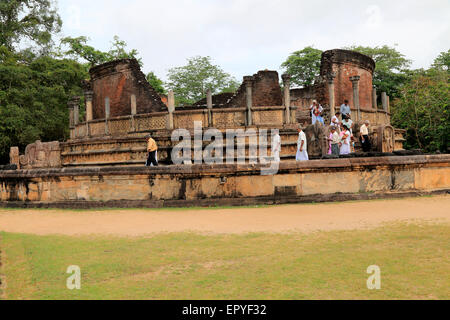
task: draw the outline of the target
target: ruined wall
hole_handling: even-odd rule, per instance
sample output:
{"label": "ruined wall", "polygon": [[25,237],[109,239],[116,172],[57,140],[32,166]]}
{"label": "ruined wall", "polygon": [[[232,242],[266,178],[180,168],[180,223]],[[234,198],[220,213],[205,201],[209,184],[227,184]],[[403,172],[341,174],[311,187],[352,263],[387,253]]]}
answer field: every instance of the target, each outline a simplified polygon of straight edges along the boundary
{"label": "ruined wall", "polygon": [[448,191],[450,187],[450,155],[437,155],[433,156],[415,156],[347,159],[281,163],[278,174],[271,176],[261,175],[260,165],[230,165],[157,167],[153,168],[135,167],[115,168],[57,169],[14,171],[0,172],[0,206],[16,206],[54,204],[61,207],[118,206],[182,206],[246,204],[261,203],[277,203],[330,200],[360,199],[375,196],[379,197],[396,196],[402,193],[413,194],[436,191]]}
{"label": "ruined wall", "polygon": [[91,81],[90,86],[94,92],[93,97],[93,119],[101,119],[105,118],[105,99],[107,96],[110,100],[110,117],[115,117],[129,115],[131,114],[131,95],[136,95],[137,113],[139,114],[164,111],[168,109],[161,99],[161,98],[145,79],[145,75],[141,71],[138,62],[134,59],[124,59],[111,62],[94,67],[90,71]]}
{"label": "ruined wall", "polygon": [[[257,107],[260,106],[282,106],[282,94],[280,85],[278,72],[265,70],[253,75],[252,86],[252,94],[253,106]],[[231,107],[246,107],[246,85],[244,81],[233,97],[228,101],[227,105]]]}
{"label": "ruined wall", "polygon": [[[330,72],[336,72],[336,77],[334,81],[335,89],[335,100],[336,106],[340,106],[346,99],[350,101],[350,107],[354,110],[353,91],[352,83],[349,78],[352,76],[360,76],[359,87],[359,97],[361,110],[372,110],[373,73],[375,69],[375,62],[369,57],[354,51],[336,49],[327,51],[322,54],[321,67],[320,75],[324,80]],[[317,99],[323,104],[329,104],[328,87],[325,80],[321,86],[317,88]]]}

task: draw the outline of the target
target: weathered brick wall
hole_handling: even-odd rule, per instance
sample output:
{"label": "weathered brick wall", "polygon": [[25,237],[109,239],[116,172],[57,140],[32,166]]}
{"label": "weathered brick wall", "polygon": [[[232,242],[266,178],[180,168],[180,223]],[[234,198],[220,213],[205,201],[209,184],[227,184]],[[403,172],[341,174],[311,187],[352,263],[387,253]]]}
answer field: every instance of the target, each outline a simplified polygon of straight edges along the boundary
{"label": "weathered brick wall", "polygon": [[[353,51],[335,49],[324,52],[322,56],[321,67],[321,75],[324,79],[330,72],[336,72],[336,78],[334,82],[335,86],[335,102],[338,107],[343,103],[345,99],[349,100],[351,108],[354,109],[353,92],[352,82],[348,79],[352,76],[360,76],[359,87],[359,97],[361,110],[372,110],[372,104],[373,74],[375,67],[375,62],[369,57]],[[329,104],[328,87],[325,82],[317,88],[317,99],[323,104]]]}
{"label": "weathered brick wall", "polygon": [[123,59],[96,66],[90,70],[91,81],[90,85],[94,93],[93,100],[93,119],[101,119],[105,117],[105,99],[107,96],[110,100],[110,117],[122,116],[131,114],[131,96],[133,93],[136,97],[137,109],[137,114],[163,111],[167,109],[161,98],[145,79],[145,75],[141,72],[140,67],[137,61],[133,59]]}
{"label": "weathered brick wall", "polygon": [[[282,96],[281,88],[279,82],[279,77],[278,72],[265,70],[253,75],[252,93],[253,106],[281,106],[283,97]],[[245,83],[243,83],[232,98],[228,102],[228,106],[239,107],[246,107],[246,90]]]}

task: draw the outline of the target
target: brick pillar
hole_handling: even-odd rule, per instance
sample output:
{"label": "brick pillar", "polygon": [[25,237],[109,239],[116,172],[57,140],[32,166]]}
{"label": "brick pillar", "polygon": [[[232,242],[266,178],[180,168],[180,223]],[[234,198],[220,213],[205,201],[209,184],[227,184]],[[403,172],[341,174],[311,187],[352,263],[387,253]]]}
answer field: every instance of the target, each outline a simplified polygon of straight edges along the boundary
{"label": "brick pillar", "polygon": [[175,110],[175,99],[173,90],[170,90],[168,94],[168,112],[167,129],[172,130],[174,129],[174,120],[173,113]]}
{"label": "brick pillar", "polygon": [[334,116],[335,116],[336,111],[335,110],[336,103],[335,102],[335,91],[334,80],[336,77],[336,72],[332,72],[327,75],[328,85],[329,97],[330,115],[330,119]]}
{"label": "brick pillar", "polygon": [[377,107],[377,91],[375,86],[373,86],[372,99],[372,106],[376,111]]}
{"label": "brick pillar", "polygon": [[207,92],[207,100],[208,118],[208,126],[211,127],[213,126],[212,112],[213,104],[212,97],[212,93],[210,89],[208,89]]}
{"label": "brick pillar", "polygon": [[246,95],[247,115],[247,126],[251,126],[252,124],[252,103],[253,105],[252,96],[252,90],[253,82],[254,78],[251,76],[244,76],[244,81],[246,89]]}
{"label": "brick pillar", "polygon": [[108,135],[109,135],[109,126],[108,121],[110,117],[110,101],[109,97],[106,97],[105,100],[105,134]]}
{"label": "brick pillar", "polygon": [[352,83],[353,89],[353,98],[354,106],[357,110],[357,119],[359,123],[361,120],[361,116],[359,98],[359,84],[360,76],[353,76],[349,78]]}

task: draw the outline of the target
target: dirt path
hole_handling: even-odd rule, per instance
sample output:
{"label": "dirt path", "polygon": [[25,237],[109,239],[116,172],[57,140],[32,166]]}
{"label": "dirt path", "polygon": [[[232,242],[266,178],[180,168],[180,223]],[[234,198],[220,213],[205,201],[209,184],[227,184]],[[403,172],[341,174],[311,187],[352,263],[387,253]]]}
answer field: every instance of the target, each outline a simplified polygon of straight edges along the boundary
{"label": "dirt path", "polygon": [[56,234],[73,235],[104,234],[126,236],[138,236],[153,233],[191,231],[211,233],[279,232],[297,231],[308,232],[323,230],[343,230],[369,228],[376,227],[386,222],[419,220],[450,223],[450,195],[432,197],[338,203],[290,205],[260,208],[211,209],[193,210],[147,210],[135,209],[131,210],[87,211],[82,212],[55,210],[14,210],[0,209],[0,231],[35,234],[39,235]]}

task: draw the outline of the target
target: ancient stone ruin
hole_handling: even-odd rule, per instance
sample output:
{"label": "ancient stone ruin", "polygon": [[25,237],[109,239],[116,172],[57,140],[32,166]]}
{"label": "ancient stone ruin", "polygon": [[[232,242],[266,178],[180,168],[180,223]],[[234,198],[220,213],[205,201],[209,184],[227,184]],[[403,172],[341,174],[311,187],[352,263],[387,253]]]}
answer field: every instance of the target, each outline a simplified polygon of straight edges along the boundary
{"label": "ancient stone ruin", "polygon": [[[70,118],[70,140],[61,143],[57,142],[43,143],[39,141],[27,147],[24,155],[19,156],[17,147],[11,148],[11,164],[15,164],[20,168],[47,168],[58,167],[143,165],[146,157],[146,135],[151,132],[159,146],[159,158],[162,163],[171,164],[171,152],[174,145],[170,138],[173,131],[180,128],[193,131],[195,122],[201,122],[204,131],[212,127],[224,132],[228,129],[254,129],[257,133],[262,129],[278,129],[282,138],[281,160],[295,159],[298,123],[304,125],[309,143],[308,151],[312,159],[324,157],[328,151],[326,140],[329,130],[328,126],[310,126],[311,120],[309,107],[314,98],[324,106],[326,123],[330,123],[330,117],[346,99],[350,101],[354,121],[357,129],[364,120],[370,120],[373,128],[371,137],[375,151],[389,153],[403,148],[403,131],[390,127],[389,97],[382,93],[382,108],[377,105],[377,94],[372,85],[372,81],[375,64],[371,58],[355,52],[343,50],[331,50],[323,53],[320,77],[312,87],[290,90],[290,76],[282,75],[284,93],[280,86],[280,77],[276,71],[262,70],[251,76],[244,77],[242,84],[235,93],[226,93],[214,96],[209,93],[207,97],[191,106],[175,107],[172,91],[167,98],[159,96],[146,80],[137,61],[132,59],[118,60],[94,67],[90,71],[91,80],[84,82],[85,119],[80,119],[80,97],[75,97],[68,102]],[[246,149],[251,142],[246,140]]]}

